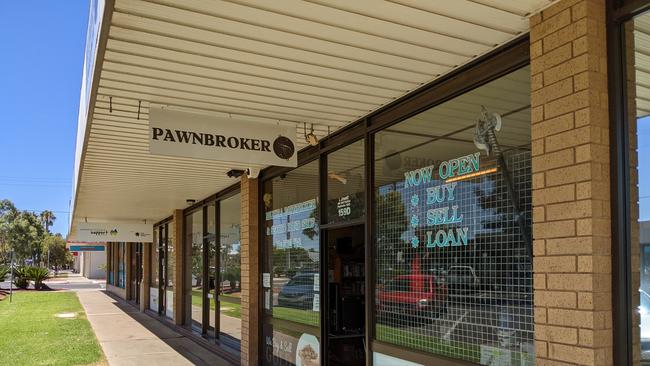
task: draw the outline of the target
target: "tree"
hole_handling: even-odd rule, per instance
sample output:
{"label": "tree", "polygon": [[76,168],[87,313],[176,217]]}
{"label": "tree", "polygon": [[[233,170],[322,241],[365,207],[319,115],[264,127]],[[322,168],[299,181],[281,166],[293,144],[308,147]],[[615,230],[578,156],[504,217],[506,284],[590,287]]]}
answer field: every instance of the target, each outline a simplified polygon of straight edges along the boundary
{"label": "tree", "polygon": [[[401,191],[390,191],[385,193],[380,193],[376,195],[376,205],[378,214],[376,218],[377,238],[377,250],[378,256],[396,256],[398,252],[407,255],[413,251],[410,243],[402,238],[403,234],[408,230],[408,219]],[[377,275],[378,280],[382,281],[391,277],[391,269],[386,266],[381,266]]]}
{"label": "tree", "polygon": [[0,261],[7,263],[9,260],[9,253],[13,250],[16,254],[16,258],[19,262],[31,258],[36,264],[41,258],[41,243],[44,232],[43,226],[39,218],[33,213],[26,211],[17,210],[11,201],[3,199],[0,203]]}
{"label": "tree", "polygon": [[18,211],[10,200],[0,200],[0,263],[6,263],[10,262],[9,253],[11,249],[10,241],[12,226],[18,213]]}
{"label": "tree", "polygon": [[73,260],[71,253],[67,251],[65,239],[59,234],[52,235],[46,234],[42,242],[42,253],[46,253],[49,252],[49,256],[50,266],[53,266],[56,272],[61,267],[67,264],[70,264]]}
{"label": "tree", "polygon": [[33,213],[26,211],[21,211],[10,226],[10,247],[15,253],[17,260],[22,261],[31,258],[35,265],[41,260],[41,245],[44,233],[43,227],[38,217]]}
{"label": "tree", "polygon": [[45,210],[40,213],[40,218],[41,222],[45,229],[45,233],[49,233],[49,227],[53,225],[53,224],[56,219],[56,217],[53,212],[48,210]]}

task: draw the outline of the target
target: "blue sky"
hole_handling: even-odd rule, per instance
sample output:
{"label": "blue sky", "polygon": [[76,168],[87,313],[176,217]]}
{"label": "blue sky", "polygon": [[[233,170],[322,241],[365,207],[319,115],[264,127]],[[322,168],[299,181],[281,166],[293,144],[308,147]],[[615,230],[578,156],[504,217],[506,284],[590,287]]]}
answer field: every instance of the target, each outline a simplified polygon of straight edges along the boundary
{"label": "blue sky", "polygon": [[57,219],[52,231],[67,234],[68,215],[72,180],[77,118],[89,4],[87,0],[43,1],[22,0],[18,1],[0,1],[0,99],[0,126],[2,130],[0,157],[0,199],[7,198],[13,201],[19,209],[38,210],[48,209],[55,212]]}

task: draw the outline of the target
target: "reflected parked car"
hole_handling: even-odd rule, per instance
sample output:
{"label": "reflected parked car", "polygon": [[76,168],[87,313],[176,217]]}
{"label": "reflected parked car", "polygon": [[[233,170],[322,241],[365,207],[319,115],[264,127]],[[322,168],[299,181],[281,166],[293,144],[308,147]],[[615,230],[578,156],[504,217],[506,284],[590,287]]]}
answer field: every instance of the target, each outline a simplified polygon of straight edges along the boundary
{"label": "reflected parked car", "polygon": [[424,320],[437,318],[440,314],[445,312],[447,308],[447,286],[442,279],[430,274],[412,274],[408,275],[401,275],[394,278],[377,290],[377,297],[378,307],[380,314],[379,319],[390,319],[406,317]]}
{"label": "reflected parked car", "polygon": [[479,286],[479,280],[473,267],[469,266],[452,266],[447,270],[446,282],[449,289],[452,294],[467,293],[476,291]]}
{"label": "reflected parked car", "polygon": [[295,276],[281,288],[278,298],[278,305],[281,306],[305,310],[308,309],[312,309],[314,296],[314,281],[315,273],[302,273]]}
{"label": "reflected parked car", "polygon": [[640,304],[638,308],[640,316],[640,334],[641,346],[644,359],[650,358],[650,296],[647,292],[642,289],[639,289],[640,300]]}

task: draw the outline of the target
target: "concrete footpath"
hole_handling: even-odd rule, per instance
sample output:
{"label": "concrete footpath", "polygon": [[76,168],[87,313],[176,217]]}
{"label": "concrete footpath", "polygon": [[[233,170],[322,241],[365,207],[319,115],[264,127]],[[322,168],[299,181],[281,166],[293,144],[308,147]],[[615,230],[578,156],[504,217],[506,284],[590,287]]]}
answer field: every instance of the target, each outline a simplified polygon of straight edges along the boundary
{"label": "concrete footpath", "polygon": [[77,291],[78,297],[85,310],[88,319],[111,366],[140,365],[197,365],[230,366],[231,364],[163,324],[147,315],[140,312],[134,307],[123,302],[115,300],[102,291]]}
{"label": "concrete footpath", "polygon": [[54,277],[44,282],[51,288],[59,290],[89,291],[95,291],[101,289],[105,289],[106,280],[98,280],[88,279],[79,274],[72,273],[65,271],[65,276],[61,277]]}

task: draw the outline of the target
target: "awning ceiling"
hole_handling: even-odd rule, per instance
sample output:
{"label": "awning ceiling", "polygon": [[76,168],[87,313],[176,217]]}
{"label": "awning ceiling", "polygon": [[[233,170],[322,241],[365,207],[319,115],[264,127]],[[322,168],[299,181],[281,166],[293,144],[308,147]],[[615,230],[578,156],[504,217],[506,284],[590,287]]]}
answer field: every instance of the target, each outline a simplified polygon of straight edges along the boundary
{"label": "awning ceiling", "polygon": [[321,138],[528,31],[528,16],[553,3],[548,0],[460,0],[451,2],[404,0],[385,1],[361,0],[264,1],[260,0],[207,1],[203,0],[116,0],[107,2],[107,11],[112,13],[107,34],[101,34],[100,39],[107,39],[105,52],[99,54],[94,72],[99,74],[93,113],[89,116],[73,206],[72,235],[76,221],[155,221],[170,215],[173,209],[184,208],[186,199],[201,199],[234,183],[225,173],[235,166],[208,160],[154,156],[148,153],[148,109],[151,104],[221,116],[296,126],[300,147],[304,147],[304,124]]}

